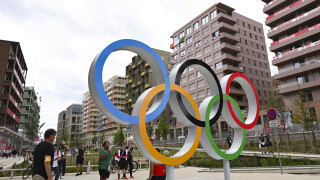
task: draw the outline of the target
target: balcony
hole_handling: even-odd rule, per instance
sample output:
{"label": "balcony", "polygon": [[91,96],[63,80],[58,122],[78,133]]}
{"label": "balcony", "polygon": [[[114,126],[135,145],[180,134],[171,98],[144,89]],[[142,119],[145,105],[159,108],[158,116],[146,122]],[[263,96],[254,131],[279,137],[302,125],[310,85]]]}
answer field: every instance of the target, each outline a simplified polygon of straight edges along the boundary
{"label": "balcony", "polygon": [[11,117],[17,121],[19,123],[20,120],[18,116],[16,116],[8,107],[6,110],[7,114],[11,115],[9,116]]}
{"label": "balcony", "polygon": [[147,63],[146,62],[145,67],[149,66],[149,63]]}
{"label": "balcony", "polygon": [[5,94],[0,94],[0,99],[8,99],[9,98],[9,94],[7,92],[6,94],[4,93]]}
{"label": "balcony", "polygon": [[315,52],[320,50],[320,40],[315,42],[314,42],[305,46],[301,47],[298,48],[284,53],[273,58],[272,64],[276,66],[280,65],[286,62],[288,62],[288,60],[293,61],[301,57],[302,56],[307,55],[307,54]]}
{"label": "balcony", "polygon": [[292,92],[297,91],[304,89],[311,88],[315,87],[320,86],[320,79],[318,79],[318,80],[306,82],[304,83],[298,83],[297,81],[289,83],[283,84],[279,86],[278,85],[279,93],[282,94],[288,93]]}
{"label": "balcony", "polygon": [[320,59],[316,59],[302,63],[298,66],[293,66],[289,67],[279,70],[279,74],[277,74],[273,77],[277,80],[283,79],[291,76],[295,76],[300,73],[307,72],[308,72],[315,69],[320,69]]}
{"label": "balcony", "polygon": [[8,59],[11,60],[15,60],[15,61],[17,64],[19,70],[19,74],[20,72],[22,77],[23,77],[24,83],[26,79],[24,75],[23,70],[20,64],[19,59],[15,56],[9,56]]}
{"label": "balcony", "polygon": [[21,111],[21,109],[19,105],[18,104],[10,94],[9,97],[10,100],[13,104],[18,110],[20,113]]}
{"label": "balcony", "polygon": [[283,47],[291,45],[299,41],[301,41],[307,38],[315,35],[319,33],[320,31],[320,24],[318,24],[311,27],[305,29],[294,34],[290,35],[275,42],[271,44],[270,51],[275,52],[279,51]]}
{"label": "balcony", "polygon": [[232,53],[235,54],[241,52],[241,48],[239,46],[230,44],[228,43],[221,43],[220,47],[221,51],[226,52]]}
{"label": "balcony", "polygon": [[228,43],[235,44],[239,42],[240,40],[240,38],[232,34],[225,32],[223,32],[223,34],[220,38],[221,41],[228,42]]}
{"label": "balcony", "polygon": [[320,7],[318,7],[314,9],[288,21],[279,25],[274,28],[270,29],[267,34],[268,38],[272,39],[276,38],[277,35],[281,34],[286,31],[291,30],[291,29],[296,27],[303,23],[308,23],[306,22],[312,21],[320,16]]}
{"label": "balcony", "polygon": [[229,23],[220,22],[217,26],[213,27],[213,32],[219,31],[220,32],[225,32],[229,33],[234,34],[238,32],[238,28],[235,26],[228,24]]}
{"label": "balcony", "polygon": [[215,62],[219,62],[221,61],[227,63],[237,63],[235,64],[240,63],[242,63],[242,57],[239,57],[236,55],[228,53],[225,53],[223,54],[219,57],[215,59]]}
{"label": "balcony", "polygon": [[229,15],[222,12],[221,12],[217,15],[216,19],[217,18],[219,22],[225,22],[229,24],[232,24],[233,25],[237,23],[237,19]]}
{"label": "balcony", "polygon": [[265,23],[268,26],[273,26],[277,23],[283,18],[286,16],[290,15],[294,13],[296,13],[296,11],[304,7],[306,7],[312,5],[312,4],[317,2],[319,0],[310,0],[304,1],[300,0],[293,4],[292,4],[273,14],[268,17]]}
{"label": "balcony", "polygon": [[244,71],[242,67],[240,66],[236,66],[227,64],[223,64],[225,65],[222,65],[222,67],[216,69],[216,73],[219,74],[223,72],[223,73],[230,74],[235,72],[239,72],[243,73]]}
{"label": "balcony", "polygon": [[270,14],[273,10],[274,12],[274,9],[280,6],[282,6],[283,7],[287,0],[274,0],[268,3],[264,6],[263,11],[265,14]]}

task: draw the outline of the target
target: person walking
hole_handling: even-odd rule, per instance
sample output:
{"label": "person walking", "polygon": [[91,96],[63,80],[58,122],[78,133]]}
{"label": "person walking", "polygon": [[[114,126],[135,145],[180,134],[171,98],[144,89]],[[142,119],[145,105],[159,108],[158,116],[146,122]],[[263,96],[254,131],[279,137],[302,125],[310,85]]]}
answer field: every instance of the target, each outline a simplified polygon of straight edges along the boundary
{"label": "person walking", "polygon": [[109,149],[110,143],[107,141],[106,140],[103,144],[103,148],[100,150],[99,155],[99,161],[98,166],[100,178],[100,180],[107,180],[109,178],[110,174],[109,168],[110,164],[110,161],[112,157],[112,153],[113,154],[110,148]]}
{"label": "person walking", "polygon": [[[162,164],[156,164],[151,161],[150,160],[150,165],[149,178],[148,176],[147,180],[165,180],[166,178],[166,166]],[[160,149],[158,148],[154,148],[159,152],[160,152]]]}
{"label": "person walking", "polygon": [[61,173],[61,177],[63,180],[65,175],[66,169],[66,164],[67,154],[70,149],[69,147],[65,145],[65,141],[62,141],[59,148],[61,154],[61,158],[59,162],[59,165],[60,171],[62,174]]}
{"label": "person walking", "polygon": [[261,148],[260,146],[262,154],[265,153],[266,155],[265,144],[265,138],[262,133],[260,137],[259,138],[260,144]]}
{"label": "person walking", "polygon": [[270,155],[270,153],[274,154],[273,150],[273,146],[271,140],[270,141],[270,136],[268,135],[265,136],[266,140],[266,146],[267,150],[269,153]]}
{"label": "person walking", "polygon": [[[79,148],[77,152],[76,153],[77,155],[76,160],[77,168],[77,172],[76,176],[81,175],[82,175],[82,168],[84,160],[84,158],[87,153],[86,149],[84,148],[82,143],[81,143]],[[79,171],[79,166],[80,168],[80,174]]]}
{"label": "person walking", "polygon": [[128,161],[129,168],[130,178],[134,178],[132,174],[133,166],[133,161],[132,163],[133,159],[133,154],[134,148],[132,142],[129,141],[127,146],[126,147],[128,154],[127,163]]}
{"label": "person walking", "polygon": [[49,129],[45,131],[44,136],[44,141],[43,141],[37,145],[33,153],[33,157],[34,157],[32,162],[33,166],[33,171],[32,180],[46,180],[44,179],[52,180],[51,167],[54,157],[54,148],[52,144],[55,140],[56,132],[54,129]]}
{"label": "person walking", "polygon": [[129,179],[126,176],[126,171],[127,167],[128,163],[127,165],[128,152],[125,148],[124,142],[123,144],[122,142],[120,148],[117,153],[118,163],[119,168],[118,171],[118,180],[120,180],[120,171],[122,168],[123,173],[123,177],[121,179]]}
{"label": "person walking", "polygon": [[230,150],[232,143],[231,135],[229,134],[226,140]]}
{"label": "person walking", "polygon": [[60,160],[61,156],[60,151],[58,149],[58,145],[56,144],[54,144],[54,158],[52,167],[55,174],[55,180],[58,180],[60,176],[60,169],[58,165],[58,161]]}

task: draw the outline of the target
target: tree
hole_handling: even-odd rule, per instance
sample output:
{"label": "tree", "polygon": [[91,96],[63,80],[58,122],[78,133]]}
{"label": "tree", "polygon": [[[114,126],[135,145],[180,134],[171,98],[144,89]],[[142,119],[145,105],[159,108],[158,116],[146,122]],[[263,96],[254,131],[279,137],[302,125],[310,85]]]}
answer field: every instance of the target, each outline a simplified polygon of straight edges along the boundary
{"label": "tree", "polygon": [[99,144],[102,145],[105,139],[105,132],[102,132],[99,137]]}
{"label": "tree", "polygon": [[69,145],[69,137],[68,139],[69,136],[67,131],[66,131],[62,134],[61,139],[61,141],[65,141],[65,143]]}
{"label": "tree", "polygon": [[117,131],[115,135],[114,142],[115,140],[115,144],[119,145],[120,143],[124,143],[125,138],[123,130],[121,126],[120,126]]}
{"label": "tree", "polygon": [[147,123],[146,124],[146,128],[149,139],[152,139],[152,137],[154,134],[154,127],[151,123],[151,122]]}
{"label": "tree", "polygon": [[159,137],[163,137],[163,139],[166,139],[168,134],[170,134],[170,127],[168,123],[166,121],[166,115],[163,111],[162,116],[162,118],[158,125],[158,129],[157,127],[156,131],[159,136]]}
{"label": "tree", "polygon": [[313,125],[313,123],[317,120],[316,117],[315,113],[313,110],[309,109],[309,101],[304,91],[300,90],[298,93],[298,97],[295,99],[295,103],[294,103],[296,108],[293,113],[293,123],[302,125],[305,131],[306,130],[308,132],[309,140],[310,145],[312,150],[314,151],[314,148],[312,142],[310,133],[310,129]]}

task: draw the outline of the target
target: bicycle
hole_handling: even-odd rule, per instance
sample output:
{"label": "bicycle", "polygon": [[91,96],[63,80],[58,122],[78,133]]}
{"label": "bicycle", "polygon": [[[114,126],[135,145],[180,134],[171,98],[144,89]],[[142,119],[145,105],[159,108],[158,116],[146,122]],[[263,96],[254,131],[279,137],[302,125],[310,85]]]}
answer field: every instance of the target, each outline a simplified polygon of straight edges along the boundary
{"label": "bicycle", "polygon": [[[34,174],[33,173],[33,168],[32,164],[23,172],[22,179],[28,179],[30,175]],[[53,170],[52,173],[52,177],[56,176],[55,175]]]}
{"label": "bicycle", "polygon": [[[116,161],[112,161],[110,167],[111,174],[112,173],[118,172],[117,171],[119,168],[118,163]],[[132,172],[136,172],[138,168],[138,163],[136,161],[132,161],[133,165],[133,167]]]}

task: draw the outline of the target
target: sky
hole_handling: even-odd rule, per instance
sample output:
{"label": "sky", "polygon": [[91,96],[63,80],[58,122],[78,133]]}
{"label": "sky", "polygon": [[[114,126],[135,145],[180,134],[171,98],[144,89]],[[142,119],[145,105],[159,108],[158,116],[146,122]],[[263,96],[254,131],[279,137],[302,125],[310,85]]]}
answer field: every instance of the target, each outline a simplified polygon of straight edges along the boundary
{"label": "sky", "polygon": [[[46,123],[42,130],[43,131],[49,128],[57,129],[58,114],[72,104],[82,102],[83,95],[88,89],[88,76],[89,68],[95,56],[109,44],[120,39],[135,39],[145,43],[151,47],[171,52],[170,45],[173,41],[170,37],[175,31],[215,3],[222,2],[234,8],[236,12],[264,24],[266,16],[263,12],[264,3],[259,0],[203,0],[199,1],[189,0],[93,0],[0,0],[0,39],[20,42],[28,69],[26,86],[34,86],[41,97],[41,121]],[[118,51],[109,56],[103,71],[103,80],[105,81],[115,75],[125,75],[125,66],[131,62],[131,57],[136,55],[130,52]],[[272,74],[277,73],[277,69],[270,64]],[[264,25],[265,36],[269,28]],[[272,41],[267,39],[267,48]],[[274,55],[269,52],[269,61]]]}

